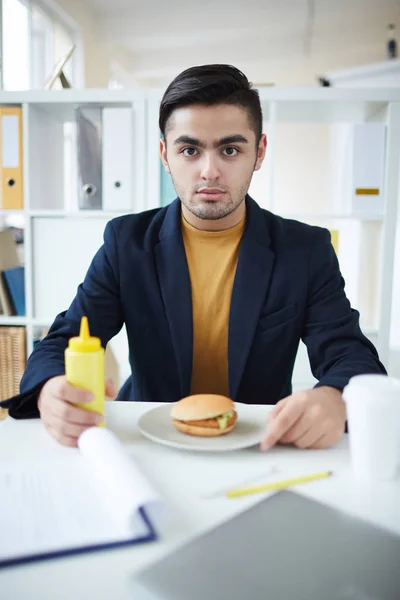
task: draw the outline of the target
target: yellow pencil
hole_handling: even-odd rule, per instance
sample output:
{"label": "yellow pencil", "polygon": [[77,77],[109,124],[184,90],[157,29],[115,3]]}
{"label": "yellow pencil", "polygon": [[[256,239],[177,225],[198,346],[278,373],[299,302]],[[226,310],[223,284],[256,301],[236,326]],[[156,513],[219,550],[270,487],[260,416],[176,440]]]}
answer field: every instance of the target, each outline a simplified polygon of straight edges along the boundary
{"label": "yellow pencil", "polygon": [[332,475],[332,471],[325,471],[294,478],[251,487],[227,491],[226,495],[230,498],[234,498],[261,492],[277,490],[312,481],[328,477]]}

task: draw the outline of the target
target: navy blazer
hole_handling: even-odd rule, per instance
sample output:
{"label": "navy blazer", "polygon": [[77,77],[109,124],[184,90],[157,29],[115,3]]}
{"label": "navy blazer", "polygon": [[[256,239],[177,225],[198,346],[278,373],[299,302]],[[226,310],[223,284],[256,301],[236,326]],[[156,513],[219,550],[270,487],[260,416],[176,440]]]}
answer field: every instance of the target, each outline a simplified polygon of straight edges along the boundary
{"label": "navy blazer", "polygon": [[[353,375],[364,373],[385,373],[374,346],[360,331],[358,312],[351,308],[344,291],[344,284],[328,230],[279,217],[261,208],[247,195],[246,226],[241,243],[230,308],[228,355],[230,397],[238,402],[273,404],[291,393],[292,372],[300,340],[306,343],[313,375],[319,380],[318,385],[327,385],[342,389]],[[191,287],[181,229],[180,200],[176,200],[167,207],[115,218],[105,228],[104,243],[95,256],[68,310],[57,316],[46,337],[31,354],[20,387],[20,394],[7,402],[12,416],[18,418],[37,416],[37,397],[48,378],[64,374],[64,351],[70,337],[78,334],[81,316],[88,315],[91,333],[101,338],[103,346],[126,324],[132,374],[119,393],[118,400],[172,402],[190,394],[193,346]]]}

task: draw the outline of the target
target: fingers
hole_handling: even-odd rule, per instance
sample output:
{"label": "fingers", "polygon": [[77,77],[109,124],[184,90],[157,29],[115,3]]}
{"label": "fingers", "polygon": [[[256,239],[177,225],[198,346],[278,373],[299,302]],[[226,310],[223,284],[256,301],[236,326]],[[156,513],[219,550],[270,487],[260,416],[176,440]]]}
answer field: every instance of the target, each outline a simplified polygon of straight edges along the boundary
{"label": "fingers", "polygon": [[59,421],[63,421],[87,427],[95,425],[101,422],[103,419],[102,415],[93,411],[86,410],[82,408],[73,405],[68,401],[63,400],[54,396],[48,406],[48,412]]}
{"label": "fingers", "polygon": [[52,416],[54,417],[49,422],[49,426],[53,429],[58,431],[62,437],[63,436],[77,439],[86,429],[95,425],[95,423],[78,423],[67,421],[63,419],[56,416]]}
{"label": "fingers", "polygon": [[[320,428],[320,425],[322,421],[323,413],[319,405],[315,404],[310,404],[303,400],[303,413],[296,423],[290,428],[286,432],[279,440],[279,443],[288,444],[293,444],[297,445],[297,442],[305,436],[307,436],[306,439],[310,439],[311,435],[310,430],[317,430],[317,437],[321,436],[323,432]],[[296,396],[296,402],[298,399]]]}
{"label": "fingers", "polygon": [[112,398],[116,398],[117,394],[112,380],[110,379],[112,378],[108,378],[106,381],[105,388],[105,393],[107,397]]}
{"label": "fingers", "polygon": [[103,416],[91,410],[77,406],[73,403],[85,404],[93,400],[93,395],[89,392],[78,388],[72,385],[67,382],[65,376],[60,376],[49,380],[44,386],[40,394],[38,405],[40,415],[45,427],[52,437],[65,446],[76,447],[78,438],[85,429],[96,425],[103,421]]}
{"label": "fingers", "polygon": [[345,428],[343,419],[339,419],[331,414],[327,414],[323,407],[319,404],[311,404],[306,411],[305,420],[309,425],[307,430],[297,436],[293,436],[292,443],[299,448],[325,448],[330,447],[339,441],[343,434]]}
{"label": "fingers", "polygon": [[333,439],[331,434],[325,434],[315,441],[310,447],[312,449],[327,449],[331,447],[336,444],[339,440],[341,436],[338,437],[338,439],[334,438]]}
{"label": "fingers", "polygon": [[[304,421],[304,425],[308,424],[302,433],[299,426],[295,434],[293,434],[288,441],[284,441],[285,437],[289,437],[289,433],[280,440],[280,442],[287,443],[291,443],[298,448],[303,449],[309,448],[312,449],[322,449],[331,447],[339,441],[344,433],[344,427],[338,427],[333,424],[331,419],[326,419],[322,421],[313,422],[306,414]],[[293,429],[294,431],[297,427],[297,424]],[[300,425],[300,420],[298,424]]]}
{"label": "fingers", "polygon": [[273,447],[281,438],[296,422],[302,415],[304,411],[304,407],[300,397],[295,398],[291,397],[286,398],[282,409],[277,409],[277,415],[271,418],[268,422],[266,433],[261,443],[261,449],[267,449]]}
{"label": "fingers", "polygon": [[288,398],[281,399],[283,400],[278,401],[276,405],[271,409],[267,415],[267,423],[269,422],[279,414],[285,406],[287,402]]}
{"label": "fingers", "polygon": [[305,414],[279,439],[279,443],[284,444],[294,444],[308,432],[312,426],[312,423],[309,415]]}
{"label": "fingers", "polygon": [[293,443],[297,448],[303,449],[315,447],[314,445],[325,436],[324,432],[321,436],[321,431],[319,427],[312,426],[303,433],[303,434],[296,438]]}
{"label": "fingers", "polygon": [[272,448],[277,442],[292,444],[300,448],[327,448],[337,443],[343,435],[345,428],[346,414],[345,405],[340,391],[328,386],[324,386],[298,392],[281,400],[269,413],[267,419],[267,430],[261,445],[261,449]]}
{"label": "fingers", "polygon": [[344,434],[345,428],[341,426],[333,426],[329,419],[321,429],[323,431],[322,435],[311,443],[308,447],[315,449],[324,449],[329,448],[338,443]]}
{"label": "fingers", "polygon": [[54,439],[64,446],[73,447],[78,447],[78,439],[74,437],[70,437],[63,434],[57,429],[50,426],[45,423],[44,424],[44,425],[46,429]]}
{"label": "fingers", "polygon": [[76,387],[72,385],[63,377],[62,379],[56,382],[53,387],[48,388],[53,392],[54,396],[61,399],[71,403],[87,403],[93,401],[94,398],[92,393],[83,389]]}

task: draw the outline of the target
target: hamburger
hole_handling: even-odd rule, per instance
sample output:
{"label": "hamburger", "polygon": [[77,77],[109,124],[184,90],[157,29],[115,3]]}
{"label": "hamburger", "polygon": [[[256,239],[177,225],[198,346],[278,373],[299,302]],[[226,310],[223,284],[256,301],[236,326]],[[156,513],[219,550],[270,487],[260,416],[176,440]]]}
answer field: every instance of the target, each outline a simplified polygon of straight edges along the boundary
{"label": "hamburger", "polygon": [[175,403],[172,408],[171,413],[172,422],[175,428],[186,434],[203,437],[214,437],[224,435],[233,430],[237,420],[237,415],[234,402],[227,397],[221,395],[209,394],[198,394],[186,397]]}

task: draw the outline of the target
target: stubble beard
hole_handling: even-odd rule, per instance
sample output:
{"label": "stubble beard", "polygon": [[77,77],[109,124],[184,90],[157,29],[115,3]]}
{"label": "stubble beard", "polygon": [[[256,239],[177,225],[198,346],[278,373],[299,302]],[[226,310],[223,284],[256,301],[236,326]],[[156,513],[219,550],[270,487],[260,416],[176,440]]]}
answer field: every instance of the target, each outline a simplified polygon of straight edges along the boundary
{"label": "stubble beard", "polygon": [[222,219],[233,213],[242,203],[244,201],[250,184],[251,179],[250,177],[249,181],[242,185],[236,193],[234,198],[228,193],[224,196],[223,200],[217,201],[196,201],[196,196],[194,192],[188,192],[176,186],[174,181],[175,189],[182,203],[186,208],[190,212],[199,219],[213,221]]}

